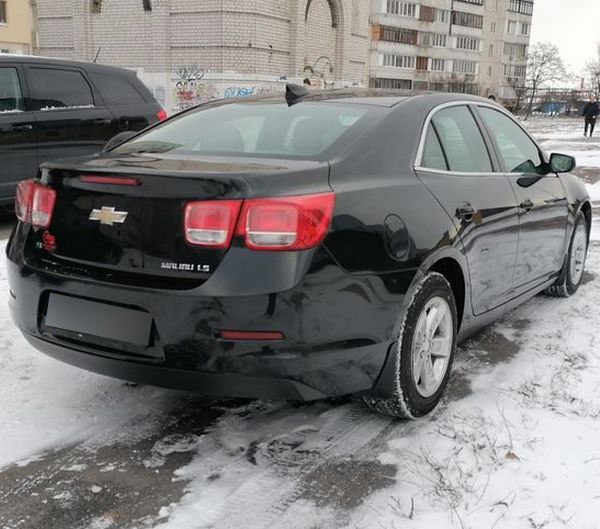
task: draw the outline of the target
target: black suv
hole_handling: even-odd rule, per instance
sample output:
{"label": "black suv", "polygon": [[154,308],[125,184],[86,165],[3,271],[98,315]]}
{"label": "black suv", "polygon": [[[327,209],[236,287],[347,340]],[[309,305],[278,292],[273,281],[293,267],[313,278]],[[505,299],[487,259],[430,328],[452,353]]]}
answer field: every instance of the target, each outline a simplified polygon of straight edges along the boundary
{"label": "black suv", "polygon": [[108,140],[120,132],[128,130],[140,130],[153,123],[166,118],[166,114],[134,72],[101,65],[37,57],[2,55],[0,59],[0,206],[13,204],[17,182],[35,176],[40,163],[66,157],[92,154],[102,149]]}

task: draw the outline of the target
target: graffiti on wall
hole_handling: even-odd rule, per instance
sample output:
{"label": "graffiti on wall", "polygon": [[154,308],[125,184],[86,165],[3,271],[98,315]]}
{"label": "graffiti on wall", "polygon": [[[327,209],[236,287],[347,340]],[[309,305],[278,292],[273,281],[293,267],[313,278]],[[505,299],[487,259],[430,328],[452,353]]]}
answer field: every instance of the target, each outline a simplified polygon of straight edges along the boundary
{"label": "graffiti on wall", "polygon": [[264,95],[283,92],[285,86],[282,82],[256,81],[242,81],[236,84],[229,81],[218,79],[208,79],[205,70],[198,66],[184,66],[176,70],[172,77],[175,105],[174,111],[178,112],[215,99],[226,99]]}
{"label": "graffiti on wall", "polygon": [[177,111],[181,111],[195,106],[201,103],[216,98],[213,97],[214,87],[204,82],[205,72],[197,66],[186,66],[176,70],[174,77],[174,86]]}

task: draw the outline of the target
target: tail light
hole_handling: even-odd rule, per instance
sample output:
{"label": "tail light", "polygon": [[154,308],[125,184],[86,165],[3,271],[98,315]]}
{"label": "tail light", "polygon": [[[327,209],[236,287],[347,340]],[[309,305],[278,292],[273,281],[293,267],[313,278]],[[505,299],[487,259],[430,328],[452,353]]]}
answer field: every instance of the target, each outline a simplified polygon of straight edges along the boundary
{"label": "tail light", "polygon": [[15,208],[18,219],[23,222],[30,222],[34,227],[46,228],[50,225],[54,208],[56,197],[56,192],[52,189],[31,180],[27,180],[19,183],[17,189]]}
{"label": "tail light", "polygon": [[302,250],[311,248],[322,242],[329,228],[335,203],[335,195],[331,193],[275,198],[191,202],[186,205],[184,216],[184,229],[187,242],[193,245],[206,246],[223,249],[228,248],[234,234],[244,238],[246,247],[255,250]]}
{"label": "tail light", "polygon": [[238,227],[238,234],[243,235],[248,248],[256,250],[302,250],[314,247],[322,241],[328,231],[335,202],[335,196],[332,192],[327,194],[311,195],[270,199],[253,199],[245,201]]}
{"label": "tail light", "polygon": [[25,180],[19,182],[17,186],[15,204],[15,213],[19,221],[29,223],[31,220],[31,203],[33,195],[34,184],[34,180]]}
{"label": "tail light", "polygon": [[211,201],[193,202],[186,205],[184,216],[184,229],[187,242],[193,245],[206,246],[216,248],[228,248],[230,244],[242,202],[238,200],[225,200],[221,201]]}
{"label": "tail light", "polygon": [[167,112],[163,109],[161,109],[157,114],[157,118],[159,121],[163,121],[167,119]]}

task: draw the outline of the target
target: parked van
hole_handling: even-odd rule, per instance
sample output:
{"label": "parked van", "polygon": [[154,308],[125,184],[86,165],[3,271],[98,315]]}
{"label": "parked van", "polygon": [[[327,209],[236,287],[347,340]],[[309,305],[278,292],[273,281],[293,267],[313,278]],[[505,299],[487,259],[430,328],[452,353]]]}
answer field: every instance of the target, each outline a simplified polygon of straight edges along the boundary
{"label": "parked van", "polygon": [[17,183],[21,180],[35,177],[38,165],[43,162],[73,156],[88,155],[101,150],[109,139],[124,131],[137,131],[167,117],[165,112],[133,71],[96,64],[20,55],[0,55],[0,207],[13,203]]}

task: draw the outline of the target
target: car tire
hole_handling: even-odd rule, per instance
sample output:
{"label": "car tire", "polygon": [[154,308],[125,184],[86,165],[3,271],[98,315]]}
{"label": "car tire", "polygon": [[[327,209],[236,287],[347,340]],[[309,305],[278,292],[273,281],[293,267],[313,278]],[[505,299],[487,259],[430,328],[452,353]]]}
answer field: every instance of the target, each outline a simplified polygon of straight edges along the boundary
{"label": "car tire", "polygon": [[589,238],[587,221],[580,211],[577,216],[570,243],[567,258],[565,264],[566,270],[563,270],[559,278],[556,283],[545,290],[545,294],[555,297],[568,297],[576,293],[582,282],[585,269]]}
{"label": "car tire", "polygon": [[[450,285],[444,276],[435,272],[430,272],[421,281],[417,287],[410,304],[404,315],[394,351],[395,359],[394,365],[396,370],[393,394],[389,399],[365,395],[361,398],[367,406],[377,412],[399,418],[414,419],[428,414],[436,407],[442,396],[449,377],[456,344],[457,324],[457,311],[454,296]],[[431,326],[435,322],[430,317],[438,320],[436,324]]]}

